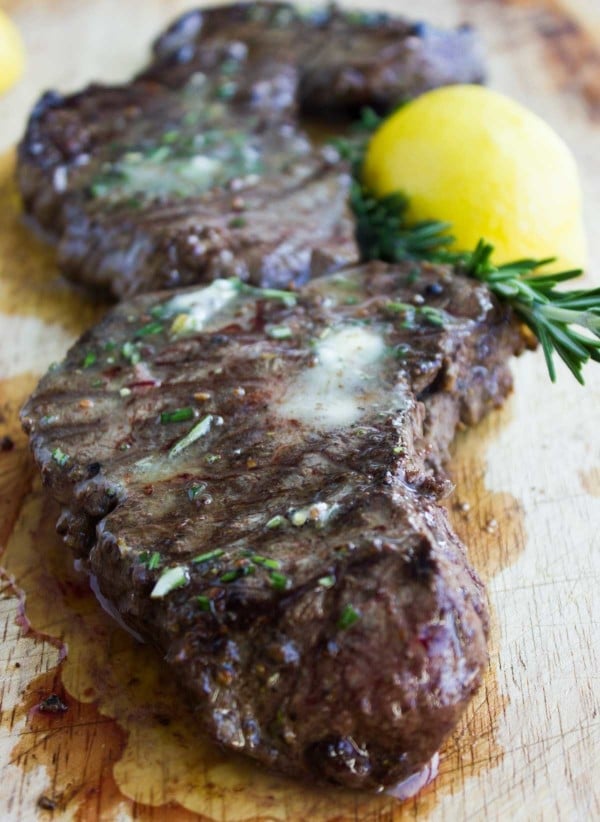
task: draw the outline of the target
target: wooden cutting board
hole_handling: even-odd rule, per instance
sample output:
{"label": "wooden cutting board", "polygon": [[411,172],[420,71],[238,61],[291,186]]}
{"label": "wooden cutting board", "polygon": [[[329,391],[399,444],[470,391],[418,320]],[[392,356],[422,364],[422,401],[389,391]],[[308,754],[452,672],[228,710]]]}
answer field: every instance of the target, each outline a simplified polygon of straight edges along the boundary
{"label": "wooden cutting board", "polygon": [[[0,452],[0,625],[2,632],[0,759],[0,816],[1,820],[68,819],[91,820],[370,820],[584,820],[600,818],[600,434],[600,367],[590,367],[586,389],[580,389],[562,368],[557,386],[549,384],[540,353],[515,362],[516,391],[503,410],[458,439],[453,468],[457,489],[449,504],[455,526],[469,547],[471,559],[487,582],[492,613],[491,660],[485,682],[458,729],[442,751],[439,779],[404,805],[392,799],[308,788],[262,771],[247,762],[219,752],[199,736],[192,715],[156,656],[136,643],[103,612],[54,534],[55,508],[43,495],[17,422],[17,409],[48,365],[105,310],[61,280],[51,250],[23,226],[12,176],[14,145],[29,108],[44,88],[74,89],[90,79],[123,80],[142,62],[149,40],[169,18],[193,3],[188,0],[19,0],[5,4],[20,26],[28,48],[28,74],[0,105],[0,217],[0,435],[13,437],[15,449]],[[503,0],[422,0],[418,14],[445,26],[467,20],[480,27],[488,49],[492,85],[520,99],[548,119],[571,145],[581,166],[591,250],[590,281],[600,281],[600,7],[597,0]],[[38,704],[52,692],[59,696],[67,710],[42,714]],[[414,14],[409,0],[362,3]]]}

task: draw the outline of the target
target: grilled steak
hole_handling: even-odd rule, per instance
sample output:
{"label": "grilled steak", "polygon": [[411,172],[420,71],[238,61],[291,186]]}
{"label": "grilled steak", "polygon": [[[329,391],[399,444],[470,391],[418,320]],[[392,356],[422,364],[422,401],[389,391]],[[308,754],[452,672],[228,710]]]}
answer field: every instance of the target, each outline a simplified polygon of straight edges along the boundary
{"label": "grilled steak", "polygon": [[159,648],[190,695],[202,726],[215,741],[292,775],[357,788],[377,789],[411,776],[428,761],[454,726],[479,682],[486,662],[487,617],[482,587],[439,503],[449,487],[441,465],[457,425],[475,423],[511,390],[507,359],[523,347],[518,325],[483,286],[440,267],[374,263],[313,280],[297,295],[253,288],[238,281],[218,280],[204,288],[141,296],[118,306],[72,348],[66,359],[43,379],[22,414],[46,486],[63,507],[58,529],[75,552],[86,559],[100,589],[131,629]]}
{"label": "grilled steak", "polygon": [[121,297],[158,288],[169,288],[231,275],[264,286],[296,284],[358,258],[347,202],[348,175],[333,149],[315,147],[299,127],[299,115],[308,112],[328,124],[336,113],[352,114],[366,104],[386,112],[399,102],[440,84],[481,81],[482,69],[473,35],[466,27],[450,33],[382,15],[328,9],[302,14],[287,4],[237,4],[184,15],[156,41],[151,65],[128,85],[109,87],[95,85],[67,98],[49,91],[35,107],[19,150],[18,177],[26,210],[59,240],[59,263],[68,276]]}

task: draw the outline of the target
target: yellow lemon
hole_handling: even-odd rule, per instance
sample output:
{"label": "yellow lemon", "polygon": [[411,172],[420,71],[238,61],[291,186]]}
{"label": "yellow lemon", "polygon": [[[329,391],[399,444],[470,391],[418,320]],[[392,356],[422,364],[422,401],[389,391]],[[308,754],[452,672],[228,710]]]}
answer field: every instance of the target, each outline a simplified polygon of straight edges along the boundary
{"label": "yellow lemon", "polygon": [[20,78],[24,69],[25,57],[23,44],[18,30],[7,14],[0,9],[0,95],[12,87]]}
{"label": "yellow lemon", "polygon": [[542,119],[507,97],[480,86],[461,85],[431,91],[402,108],[385,121],[373,136],[367,150],[363,172],[365,184],[379,197],[397,191],[405,192],[411,202],[407,218],[413,221],[432,219],[451,222],[456,249],[471,250],[481,237],[495,245],[494,262],[499,263],[526,257],[557,257],[555,267],[583,267],[586,259],[586,246],[581,214],[581,191],[575,160],[565,143]]}

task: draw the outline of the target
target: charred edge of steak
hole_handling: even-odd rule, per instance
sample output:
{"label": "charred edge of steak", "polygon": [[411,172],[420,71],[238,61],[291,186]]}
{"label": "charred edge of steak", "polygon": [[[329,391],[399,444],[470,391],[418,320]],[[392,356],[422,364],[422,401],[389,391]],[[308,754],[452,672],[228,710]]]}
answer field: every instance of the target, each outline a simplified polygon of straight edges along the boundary
{"label": "charred edge of steak", "polygon": [[[58,528],[75,551],[85,556],[102,592],[129,627],[159,647],[190,694],[201,725],[216,742],[299,778],[375,790],[400,781],[422,768],[454,727],[480,681],[486,662],[487,616],[483,590],[438,502],[448,489],[441,463],[458,423],[471,424],[501,402],[511,388],[506,361],[524,347],[519,325],[483,286],[437,266],[371,264],[312,281],[295,300],[268,292],[251,295],[240,284],[219,280],[207,288],[149,295],[121,304],[72,348],[64,363],[44,378],[21,414],[46,485],[64,508]],[[177,579],[166,591],[156,587],[167,569]],[[427,295],[429,311],[418,308]]]}
{"label": "charred edge of steak", "polygon": [[351,114],[368,104],[384,112],[427,89],[454,82],[479,82],[483,76],[474,35],[465,27],[449,33],[384,15],[328,9],[302,14],[288,4],[238,4],[188,12],[155,42],[153,63],[129,84],[118,86],[91,85],[82,92],[64,97],[49,91],[35,107],[19,147],[17,175],[26,211],[59,240],[59,262],[67,276],[120,298],[159,288],[172,288],[234,274],[260,285],[301,284],[316,273],[324,273],[358,259],[353,223],[346,201],[348,175],[333,151],[316,149],[299,128],[304,111],[331,122],[332,112]]}

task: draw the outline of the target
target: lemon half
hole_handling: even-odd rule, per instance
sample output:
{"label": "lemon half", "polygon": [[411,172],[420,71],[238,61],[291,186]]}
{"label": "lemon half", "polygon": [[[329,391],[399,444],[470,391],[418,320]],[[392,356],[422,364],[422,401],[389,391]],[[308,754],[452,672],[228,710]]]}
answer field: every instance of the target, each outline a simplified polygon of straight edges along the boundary
{"label": "lemon half", "polygon": [[565,143],[541,118],[505,96],[480,86],[461,85],[431,91],[401,109],[385,121],[374,135],[367,150],[363,172],[365,184],[379,196],[402,190],[410,199],[410,207],[407,216],[410,221],[433,219],[451,222],[457,250],[473,249],[481,237],[495,245],[494,262],[499,263],[526,257],[557,257],[554,267],[584,267],[586,260],[586,246],[582,220],[581,189],[575,160]]}
{"label": "lemon half", "polygon": [[19,80],[23,73],[25,61],[24,47],[18,30],[7,14],[0,9],[0,94],[4,93]]}

